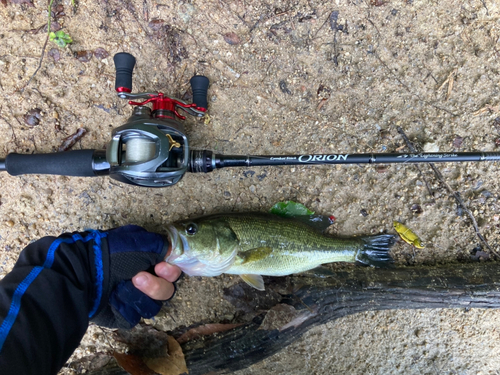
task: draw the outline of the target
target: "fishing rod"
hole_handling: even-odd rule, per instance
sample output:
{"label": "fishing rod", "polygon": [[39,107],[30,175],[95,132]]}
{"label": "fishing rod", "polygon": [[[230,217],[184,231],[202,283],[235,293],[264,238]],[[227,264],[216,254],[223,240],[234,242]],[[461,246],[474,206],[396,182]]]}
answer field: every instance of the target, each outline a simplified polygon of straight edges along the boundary
{"label": "fishing rod", "polygon": [[179,99],[171,98],[160,92],[132,93],[132,74],[136,62],[135,57],[127,53],[118,53],[114,57],[116,71],[115,90],[120,98],[127,99],[134,108],[131,116],[125,124],[113,130],[111,140],[105,150],[77,150],[45,154],[23,154],[11,153],[4,159],[0,159],[0,171],[6,171],[11,175],[42,174],[89,177],[98,176],[107,176],[125,183],[147,187],[167,187],[179,182],[186,172],[205,173],[218,169],[231,167],[277,166],[292,165],[420,163],[500,161],[500,152],[421,153],[313,154],[289,155],[227,155],[215,154],[209,150],[192,150],[180,119],[185,119],[179,110],[196,117],[204,117],[208,106],[207,95],[209,80],[206,76],[196,75],[190,79],[193,96],[193,103],[189,104]]}

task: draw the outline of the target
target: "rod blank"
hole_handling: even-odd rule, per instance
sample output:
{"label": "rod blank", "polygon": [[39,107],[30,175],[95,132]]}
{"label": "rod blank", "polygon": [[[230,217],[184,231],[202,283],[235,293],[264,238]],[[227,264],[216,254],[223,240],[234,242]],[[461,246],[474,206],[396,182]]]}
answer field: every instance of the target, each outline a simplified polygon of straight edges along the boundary
{"label": "rod blank", "polygon": [[209,172],[215,169],[231,167],[273,166],[290,165],[312,165],[345,164],[378,164],[401,163],[401,164],[433,162],[433,163],[456,162],[500,161],[500,152],[473,152],[451,153],[383,153],[349,154],[314,154],[292,155],[271,155],[267,156],[249,155],[224,155],[214,154],[210,151],[206,150],[191,151],[190,172]]}

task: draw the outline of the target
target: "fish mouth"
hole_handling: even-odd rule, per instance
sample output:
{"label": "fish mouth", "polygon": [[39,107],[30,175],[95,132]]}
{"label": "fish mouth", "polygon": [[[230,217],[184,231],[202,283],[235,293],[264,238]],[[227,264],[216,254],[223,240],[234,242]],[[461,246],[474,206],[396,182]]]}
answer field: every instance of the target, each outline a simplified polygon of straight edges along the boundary
{"label": "fish mouth", "polygon": [[166,262],[171,262],[185,253],[188,252],[190,248],[186,238],[187,237],[183,235],[172,225],[167,225],[167,231],[172,251],[170,253],[165,259]]}

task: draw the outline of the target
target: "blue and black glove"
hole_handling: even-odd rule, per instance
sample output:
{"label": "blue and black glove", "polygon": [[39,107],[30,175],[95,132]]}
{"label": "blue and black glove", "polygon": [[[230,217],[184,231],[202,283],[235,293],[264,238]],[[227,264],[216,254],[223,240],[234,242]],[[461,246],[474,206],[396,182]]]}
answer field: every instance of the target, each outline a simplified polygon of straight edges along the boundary
{"label": "blue and black glove", "polygon": [[151,270],[157,264],[165,259],[168,249],[168,239],[159,234],[150,232],[138,226],[129,225],[105,232],[106,238],[102,245],[108,247],[102,249],[103,261],[103,287],[102,304],[90,321],[99,325],[111,328],[130,328],[134,326],[143,318],[151,318],[157,315],[163,305],[162,301],[154,300],[136,288],[131,280],[138,272]]}

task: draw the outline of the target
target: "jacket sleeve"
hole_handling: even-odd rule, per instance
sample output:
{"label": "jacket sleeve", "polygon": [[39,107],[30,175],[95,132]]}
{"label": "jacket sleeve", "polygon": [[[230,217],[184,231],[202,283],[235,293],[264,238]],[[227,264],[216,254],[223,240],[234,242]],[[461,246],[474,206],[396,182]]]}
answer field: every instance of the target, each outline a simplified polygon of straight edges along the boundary
{"label": "jacket sleeve", "polygon": [[109,275],[103,271],[108,269],[109,257],[105,232],[90,231],[82,233],[67,234],[59,237],[46,237],[32,243],[23,250],[13,270],[0,281],[0,371],[3,375],[18,374],[56,374],[79,344],[88,327],[89,319],[102,308],[101,302],[105,297]]}

